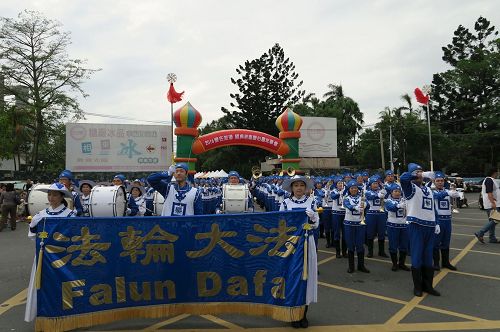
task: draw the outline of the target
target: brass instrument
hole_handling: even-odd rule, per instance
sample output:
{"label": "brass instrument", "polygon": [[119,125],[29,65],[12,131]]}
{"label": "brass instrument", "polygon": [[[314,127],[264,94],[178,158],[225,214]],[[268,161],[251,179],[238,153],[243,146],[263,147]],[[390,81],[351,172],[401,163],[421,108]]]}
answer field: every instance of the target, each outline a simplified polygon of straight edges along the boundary
{"label": "brass instrument", "polygon": [[296,173],[295,169],[293,167],[289,166],[286,171],[288,176],[293,177]]}
{"label": "brass instrument", "polygon": [[261,177],[262,176],[262,172],[260,168],[255,166],[253,167],[252,168],[252,177],[253,179],[257,179]]}
{"label": "brass instrument", "polygon": [[281,168],[274,168],[271,172],[272,175],[279,175],[282,170]]}

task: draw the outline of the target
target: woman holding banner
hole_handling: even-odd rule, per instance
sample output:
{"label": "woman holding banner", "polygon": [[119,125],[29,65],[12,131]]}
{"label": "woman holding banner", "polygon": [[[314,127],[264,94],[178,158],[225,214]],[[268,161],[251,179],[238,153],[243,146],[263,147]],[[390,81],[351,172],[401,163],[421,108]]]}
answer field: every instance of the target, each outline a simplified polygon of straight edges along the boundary
{"label": "woman holding banner", "polygon": [[[38,224],[45,218],[60,217],[75,217],[77,213],[76,211],[68,208],[66,198],[74,199],[72,195],[62,183],[53,183],[49,188],[40,190],[46,192],[49,204],[49,207],[37,213],[32,219],[29,226],[28,238],[35,240],[38,233],[42,242],[38,257],[38,264],[42,264],[43,250],[43,240],[47,237],[47,233],[44,230],[44,228],[39,229]],[[41,266],[37,269],[37,257],[35,257],[31,272],[27,298],[25,314],[25,322],[31,322],[37,316],[37,290],[40,286],[40,272]]]}
{"label": "woman holding banner", "polygon": [[[282,188],[290,193],[291,197],[284,200],[280,207],[280,211],[287,211],[299,209],[304,209],[308,218],[308,222],[314,230],[318,228],[319,224],[319,216],[316,210],[316,204],[312,195],[307,195],[313,188],[313,184],[311,179],[301,176],[295,176],[283,182]],[[304,315],[301,320],[292,322],[294,328],[308,328],[307,314],[308,306],[311,302],[317,302],[317,260],[315,240],[313,236],[308,236],[308,249],[307,254],[308,260],[307,264],[308,270],[308,275],[306,297],[306,305]]]}

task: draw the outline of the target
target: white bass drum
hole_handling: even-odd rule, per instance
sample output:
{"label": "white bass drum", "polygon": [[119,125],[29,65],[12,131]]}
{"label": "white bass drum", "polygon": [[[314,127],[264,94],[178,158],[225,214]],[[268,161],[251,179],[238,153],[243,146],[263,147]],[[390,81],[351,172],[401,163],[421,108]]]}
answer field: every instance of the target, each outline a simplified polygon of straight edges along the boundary
{"label": "white bass drum", "polygon": [[94,186],[91,191],[90,197],[89,210],[91,217],[120,217],[125,216],[127,206],[127,202],[125,188],[122,186]]}
{"label": "white bass drum", "polygon": [[246,212],[249,210],[248,205],[249,190],[248,185],[244,184],[233,184],[235,185],[224,184],[222,192],[223,198],[222,209],[224,213],[235,213]]}
{"label": "white bass drum", "polygon": [[[42,210],[44,210],[49,207],[49,201],[48,203],[47,193],[40,190],[41,188],[46,190],[52,185],[48,184],[37,184],[32,186],[27,197],[27,203],[29,215],[33,216]],[[69,198],[64,198],[67,202],[70,209],[74,208],[73,200]]]}
{"label": "white bass drum", "polygon": [[153,197],[154,215],[159,216],[161,216],[165,199],[164,198],[158,191],[155,191]]}

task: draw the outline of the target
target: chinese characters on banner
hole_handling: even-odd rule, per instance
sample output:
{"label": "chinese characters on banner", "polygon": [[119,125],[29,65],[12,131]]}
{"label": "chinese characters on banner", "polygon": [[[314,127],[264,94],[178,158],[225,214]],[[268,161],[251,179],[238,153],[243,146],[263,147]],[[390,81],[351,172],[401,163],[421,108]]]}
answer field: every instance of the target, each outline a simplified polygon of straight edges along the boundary
{"label": "chinese characters on banner", "polygon": [[[190,313],[206,310],[207,314],[214,313],[214,307],[201,305],[208,303],[221,303],[216,312],[244,312],[253,306],[257,313],[264,313],[275,318],[289,321],[304,306],[307,281],[302,279],[305,231],[302,226],[306,221],[306,214],[302,211],[248,214],[180,217],[122,218],[95,218],[89,223],[89,218],[46,219],[45,229],[49,235],[45,242],[42,273],[42,286],[38,293],[38,321],[47,324],[68,320],[75,315],[95,314],[110,315],[108,322],[114,319],[110,313],[130,309],[130,317],[150,317],[152,310],[161,310],[159,316],[169,316],[164,312],[175,312],[161,307],[182,304],[183,312]],[[177,314],[182,313],[180,307],[176,306]],[[40,245],[38,238],[37,251]]]}

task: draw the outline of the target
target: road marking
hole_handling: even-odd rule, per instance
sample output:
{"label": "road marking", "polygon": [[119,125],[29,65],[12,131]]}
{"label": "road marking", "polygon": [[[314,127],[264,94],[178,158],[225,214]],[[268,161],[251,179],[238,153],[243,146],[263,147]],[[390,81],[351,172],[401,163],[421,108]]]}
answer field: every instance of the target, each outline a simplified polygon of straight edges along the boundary
{"label": "road marking", "polygon": [[1,304],[0,305],[0,315],[4,314],[5,312],[14,307],[26,303],[27,295],[27,288],[26,288],[14,296],[7,300]]}
{"label": "road marking", "polygon": [[211,315],[201,315],[201,317],[202,317],[217,324],[225,327],[232,330],[240,330],[244,329],[244,328],[235,324],[219,318]]}
{"label": "road marking", "polygon": [[184,319],[190,316],[190,314],[182,314],[177,316],[176,316],[147,327],[141,331],[157,331],[158,329]]}
{"label": "road marking", "polygon": [[337,253],[330,251],[326,250],[318,249],[318,252],[326,253],[335,255]]}
{"label": "road marking", "polygon": [[[496,255],[500,255],[500,253],[495,252],[483,251],[475,250],[471,250],[468,252],[475,253],[485,254]],[[449,248],[452,250],[457,250],[459,251],[463,249],[455,248]]]}
{"label": "road marking", "polygon": [[[428,294],[424,293],[422,297],[415,297],[407,304],[387,321],[386,325],[393,327],[397,324],[409,314],[421,301],[425,299]],[[456,256],[454,258],[451,262],[453,265],[457,265],[457,264],[471,249],[474,245],[479,241],[474,237],[462,251]],[[438,284],[448,273],[451,270],[443,269],[434,279],[434,285]]]}
{"label": "road marking", "polygon": [[474,237],[476,236],[472,234],[456,233],[452,232],[451,234],[453,235],[462,236]]}
{"label": "road marking", "polygon": [[471,273],[460,271],[450,271],[451,273],[470,276],[476,277],[489,279],[496,280],[500,281],[500,277],[496,277],[485,275]]}
{"label": "road marking", "polygon": [[331,256],[333,257],[329,257],[318,262],[317,264],[318,266],[328,262],[328,261],[335,260],[336,258],[336,256]]}
{"label": "road marking", "polygon": [[381,300],[395,303],[400,304],[404,304],[402,305],[409,303],[406,301],[397,299],[384,296],[366,292],[350,288],[340,286],[332,284],[319,281],[318,280],[318,285],[324,286],[330,288],[352,293],[369,297],[374,298]]}
{"label": "road marking", "polygon": [[452,226],[462,227],[466,227],[477,228],[481,227],[480,225],[476,225],[464,224],[456,223],[452,222]]}

